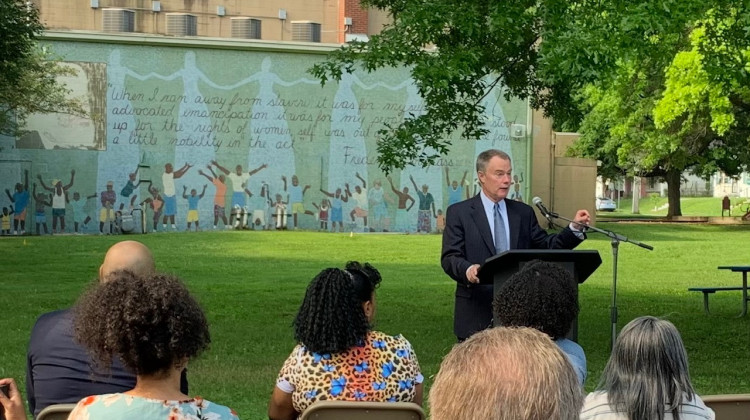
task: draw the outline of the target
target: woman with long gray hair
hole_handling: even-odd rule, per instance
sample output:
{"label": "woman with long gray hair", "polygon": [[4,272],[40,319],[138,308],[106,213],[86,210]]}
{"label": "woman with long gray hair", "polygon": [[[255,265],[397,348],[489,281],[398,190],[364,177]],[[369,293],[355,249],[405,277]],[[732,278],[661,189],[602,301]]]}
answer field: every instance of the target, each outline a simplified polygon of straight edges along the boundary
{"label": "woman with long gray hair", "polygon": [[580,420],[715,420],[714,412],[695,394],[689,377],[687,355],[681,337],[675,326],[668,321],[649,316],[643,316],[635,319],[625,326],[616,341],[613,352],[605,368],[596,391],[586,397]]}

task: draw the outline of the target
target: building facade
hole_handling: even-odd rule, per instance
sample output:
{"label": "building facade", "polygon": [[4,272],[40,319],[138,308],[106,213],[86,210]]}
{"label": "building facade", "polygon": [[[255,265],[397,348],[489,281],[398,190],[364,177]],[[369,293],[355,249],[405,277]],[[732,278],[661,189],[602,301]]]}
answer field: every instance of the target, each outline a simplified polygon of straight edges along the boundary
{"label": "building facade", "polygon": [[286,0],[282,1],[244,0],[80,0],[70,1],[48,0],[32,0],[40,12],[41,21],[50,30],[153,34],[158,35],[250,39],[257,40],[332,43],[343,43],[353,38],[362,39],[379,31],[387,20],[386,12],[361,7],[359,0]]}

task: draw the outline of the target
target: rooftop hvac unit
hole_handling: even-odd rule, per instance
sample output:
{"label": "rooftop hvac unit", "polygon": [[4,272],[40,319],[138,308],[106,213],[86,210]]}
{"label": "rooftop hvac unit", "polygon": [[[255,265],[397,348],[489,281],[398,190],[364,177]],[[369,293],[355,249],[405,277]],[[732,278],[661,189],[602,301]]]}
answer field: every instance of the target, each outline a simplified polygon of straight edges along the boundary
{"label": "rooftop hvac unit", "polygon": [[292,21],[292,41],[313,42],[321,42],[321,25],[318,23],[307,21]]}
{"label": "rooftop hvac unit", "polygon": [[261,20],[248,17],[231,17],[231,38],[254,39],[261,39]]}
{"label": "rooftop hvac unit", "polygon": [[102,8],[103,24],[103,30],[106,32],[134,32],[135,12],[127,9],[111,8]]}
{"label": "rooftop hvac unit", "polygon": [[167,27],[166,34],[174,36],[197,36],[197,17],[194,15],[182,13],[167,13],[166,16]]}

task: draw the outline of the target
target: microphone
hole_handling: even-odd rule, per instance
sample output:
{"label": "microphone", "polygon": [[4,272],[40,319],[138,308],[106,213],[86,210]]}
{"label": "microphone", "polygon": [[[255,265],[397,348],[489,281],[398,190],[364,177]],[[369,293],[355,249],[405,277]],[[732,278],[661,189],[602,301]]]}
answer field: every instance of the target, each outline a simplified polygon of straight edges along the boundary
{"label": "microphone", "polygon": [[538,208],[541,213],[545,218],[549,219],[553,217],[557,217],[557,214],[549,211],[545,206],[542,201],[543,200],[539,197],[537,196],[532,199],[533,204]]}

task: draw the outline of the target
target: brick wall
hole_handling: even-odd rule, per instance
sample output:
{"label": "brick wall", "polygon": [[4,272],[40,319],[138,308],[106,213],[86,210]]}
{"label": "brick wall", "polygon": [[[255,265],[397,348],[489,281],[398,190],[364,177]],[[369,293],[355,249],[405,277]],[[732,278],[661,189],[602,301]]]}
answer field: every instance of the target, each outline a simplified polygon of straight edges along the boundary
{"label": "brick wall", "polygon": [[[345,0],[344,17],[350,17],[352,20],[352,25],[347,32],[351,34],[368,34],[368,10],[361,6],[360,0]],[[342,20],[342,27],[343,25],[343,18]]]}

